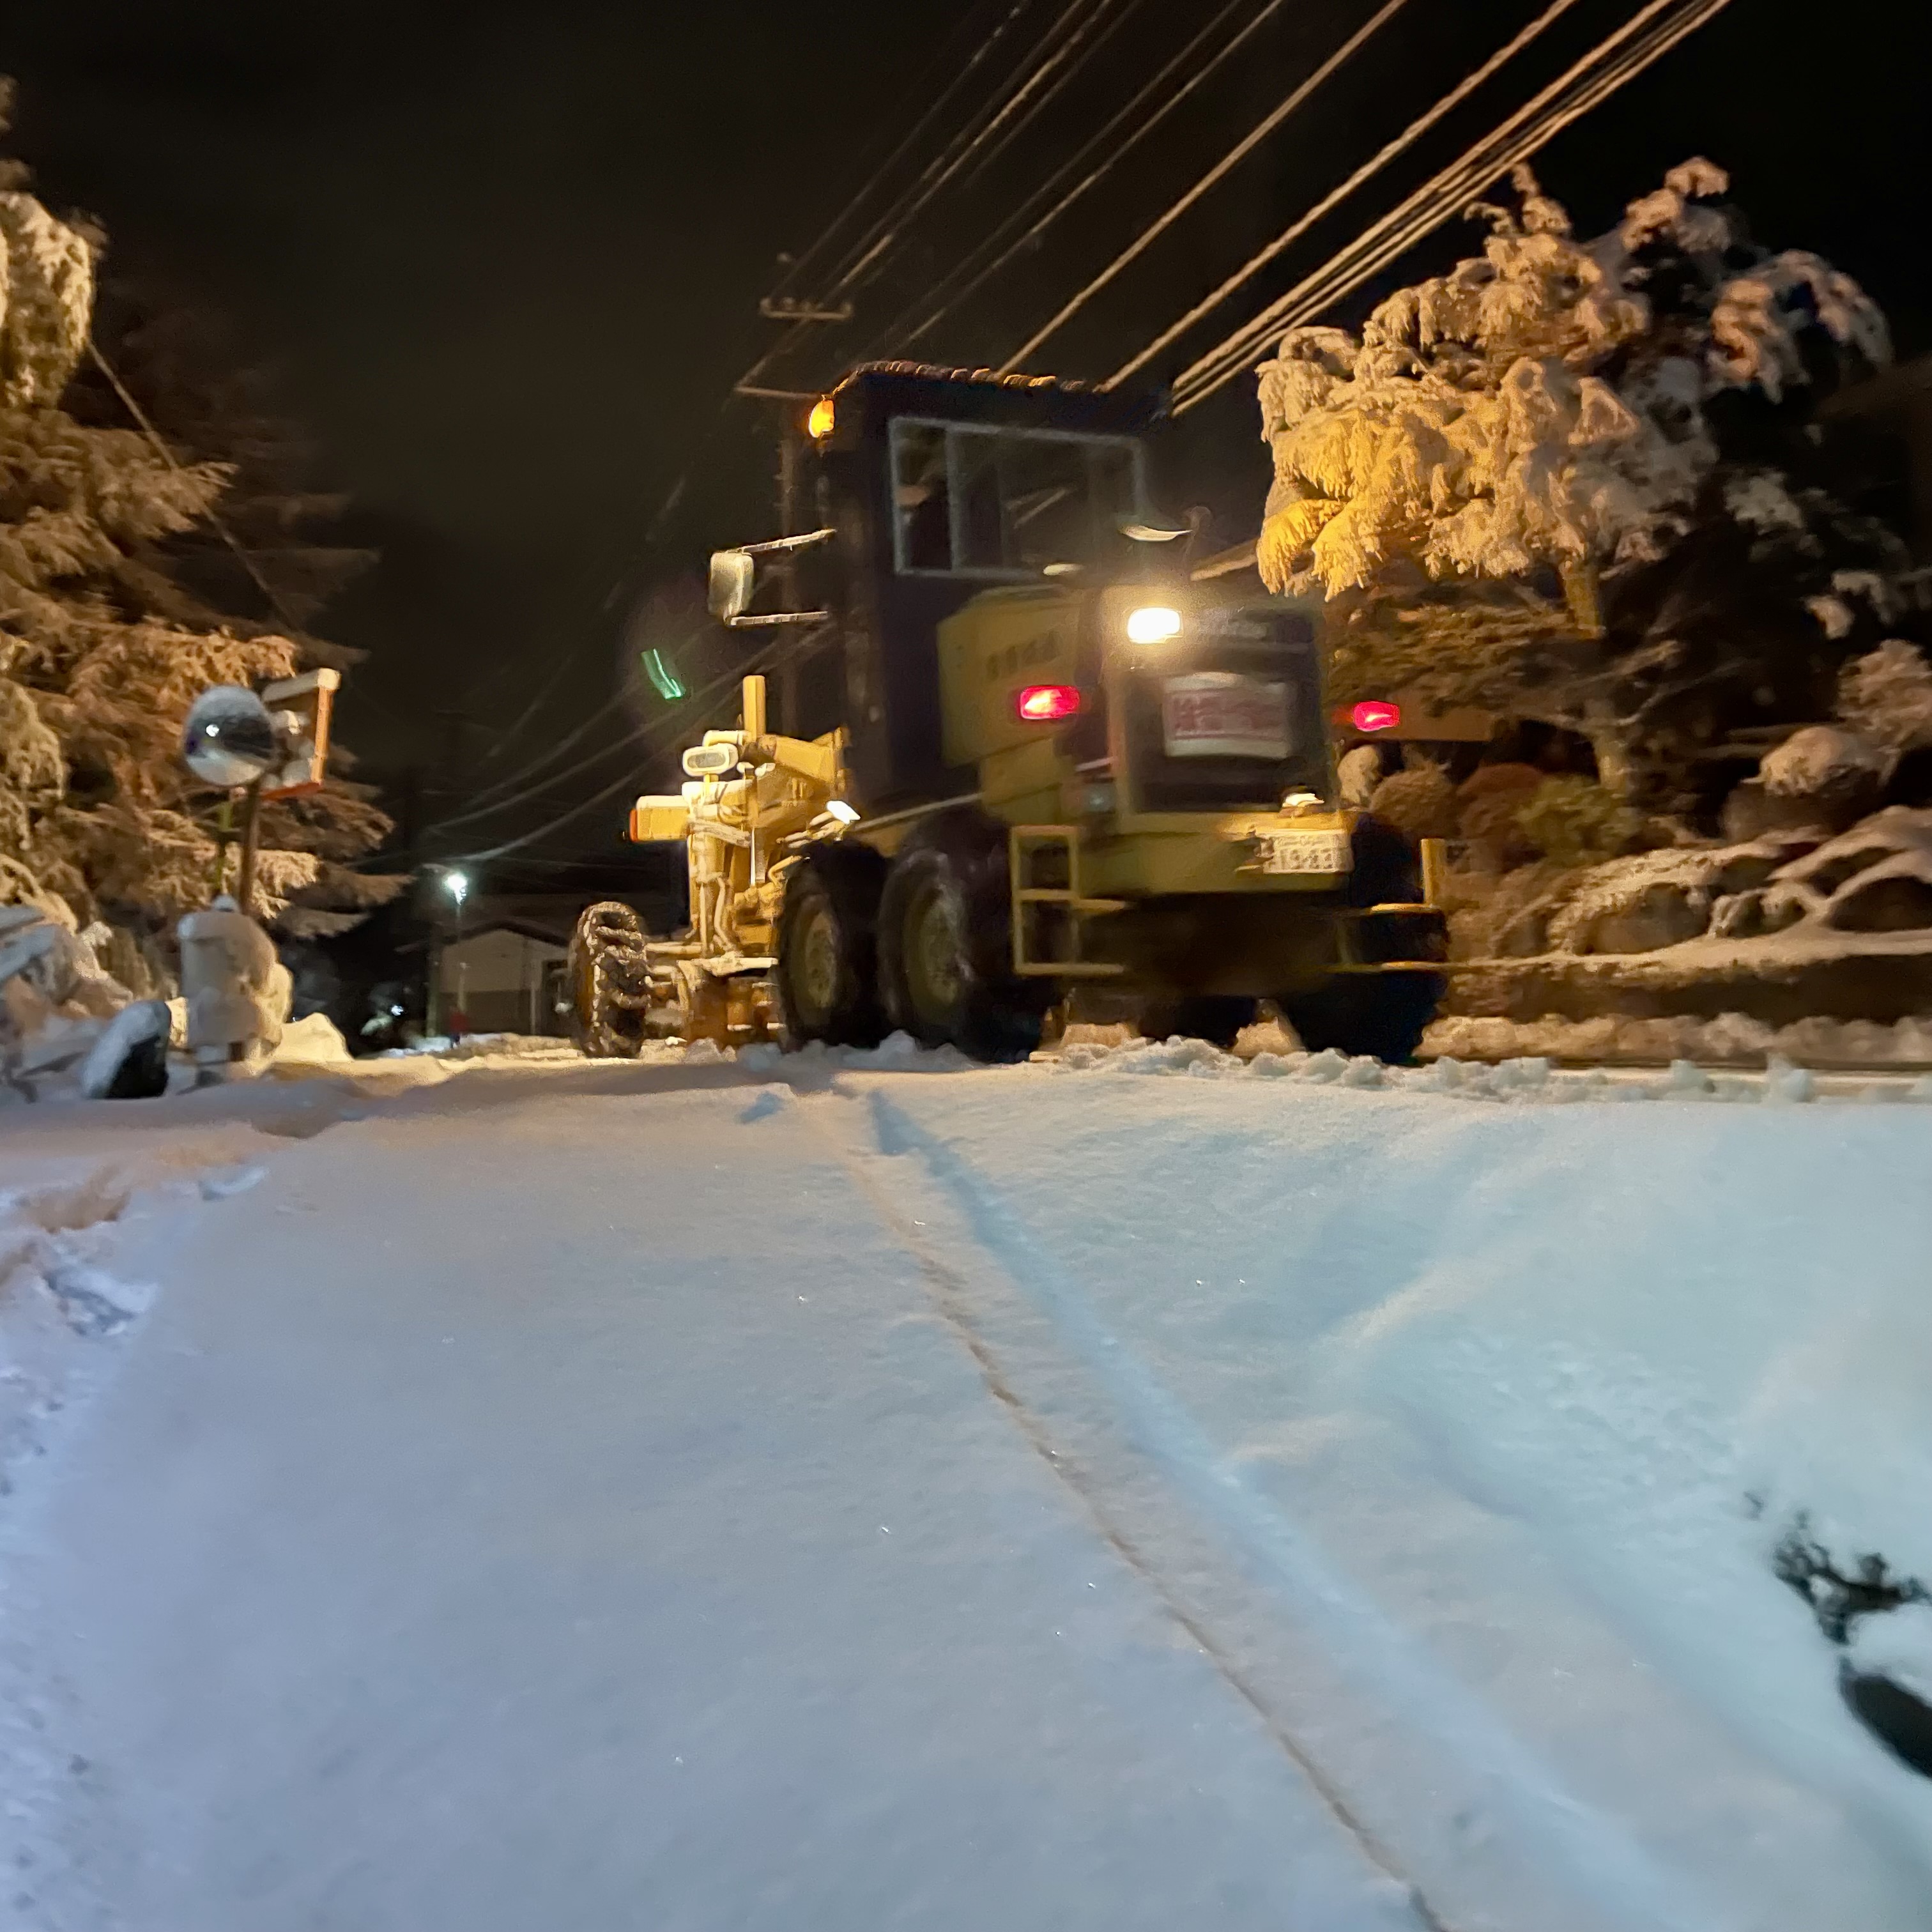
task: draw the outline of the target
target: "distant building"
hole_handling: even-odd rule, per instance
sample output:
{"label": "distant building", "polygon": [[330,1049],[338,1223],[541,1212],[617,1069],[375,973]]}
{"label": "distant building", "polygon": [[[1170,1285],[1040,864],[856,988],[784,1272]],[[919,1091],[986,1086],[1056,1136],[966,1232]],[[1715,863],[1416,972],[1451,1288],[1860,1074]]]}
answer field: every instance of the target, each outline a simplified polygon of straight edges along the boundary
{"label": "distant building", "polygon": [[446,1029],[459,1011],[468,1032],[560,1035],[566,1030],[566,1014],[558,1009],[568,1004],[565,974],[567,948],[551,932],[517,920],[497,920],[443,945],[437,965],[436,1025]]}

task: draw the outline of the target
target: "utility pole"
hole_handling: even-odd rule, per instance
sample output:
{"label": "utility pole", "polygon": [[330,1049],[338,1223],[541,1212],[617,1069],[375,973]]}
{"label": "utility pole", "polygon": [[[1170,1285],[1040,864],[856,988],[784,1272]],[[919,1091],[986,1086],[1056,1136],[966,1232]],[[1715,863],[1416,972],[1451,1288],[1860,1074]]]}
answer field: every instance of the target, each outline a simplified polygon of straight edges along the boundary
{"label": "utility pole", "polygon": [[[797,424],[788,416],[781,418],[778,474],[778,535],[786,537],[800,533],[797,502],[800,446]],[[799,732],[798,682],[799,663],[796,649],[786,652],[778,662],[778,730],[782,735],[796,736]],[[786,608],[800,608],[800,574],[796,552],[781,552],[780,577]]]}
{"label": "utility pole", "polygon": [[[735,394],[779,404],[776,491],[779,536],[802,534],[800,478],[802,435],[798,411],[820,399],[818,392],[758,386],[757,380],[776,352],[769,351],[734,387]],[[798,327],[849,323],[855,312],[850,301],[833,308],[802,299],[767,297],[759,302],[759,314],[765,319]],[[780,658],[777,668],[777,729],[782,735],[796,736],[800,726],[797,658],[789,652]],[[791,553],[781,553],[778,572],[781,588],[788,608],[797,608],[800,602],[797,561]]]}

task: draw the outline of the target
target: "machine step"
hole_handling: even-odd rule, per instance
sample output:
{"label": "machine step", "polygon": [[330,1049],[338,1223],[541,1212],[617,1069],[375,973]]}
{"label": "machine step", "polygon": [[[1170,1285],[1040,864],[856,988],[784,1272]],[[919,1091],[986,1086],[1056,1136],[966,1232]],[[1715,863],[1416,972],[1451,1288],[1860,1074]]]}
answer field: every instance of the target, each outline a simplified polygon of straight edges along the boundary
{"label": "machine step", "polygon": [[[1081,890],[1079,866],[1082,830],[1075,825],[1016,825],[1009,828],[1012,964],[1016,975],[1024,977],[1095,980],[1118,976],[1123,967],[1084,958],[1084,921],[1125,910],[1126,901],[1088,896]],[[1070,950],[1065,958],[1034,958],[1028,908],[1058,907],[1070,915],[1065,938]],[[1036,884],[1034,865],[1040,854],[1056,853],[1064,866],[1065,884],[1049,886]]]}

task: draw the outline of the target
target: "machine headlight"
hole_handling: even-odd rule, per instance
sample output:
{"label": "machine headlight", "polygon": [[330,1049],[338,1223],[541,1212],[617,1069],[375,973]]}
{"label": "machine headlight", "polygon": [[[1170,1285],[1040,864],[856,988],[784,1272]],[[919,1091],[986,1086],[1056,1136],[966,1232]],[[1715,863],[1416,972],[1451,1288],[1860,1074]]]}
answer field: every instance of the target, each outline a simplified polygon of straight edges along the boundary
{"label": "machine headlight", "polygon": [[1183,625],[1180,613],[1169,607],[1151,606],[1135,609],[1127,617],[1126,628],[1128,639],[1135,644],[1148,645],[1165,642],[1178,634]]}

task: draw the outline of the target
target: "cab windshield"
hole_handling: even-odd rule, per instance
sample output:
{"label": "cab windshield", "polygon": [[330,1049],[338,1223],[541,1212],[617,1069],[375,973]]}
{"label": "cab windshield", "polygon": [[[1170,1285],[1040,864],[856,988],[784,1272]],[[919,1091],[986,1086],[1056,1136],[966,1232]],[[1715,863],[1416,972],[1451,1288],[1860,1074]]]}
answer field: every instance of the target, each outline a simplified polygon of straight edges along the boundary
{"label": "cab windshield", "polygon": [[1143,452],[1135,438],[1000,428],[902,418],[890,425],[896,568],[899,572],[1016,581],[1125,560],[1130,546],[1120,525],[1142,512]]}

